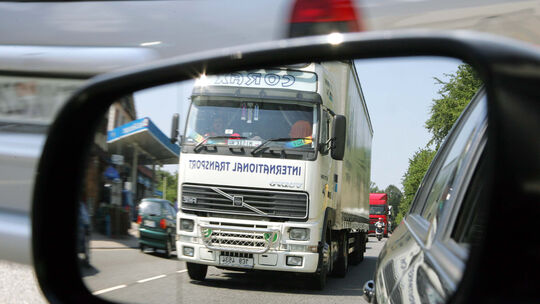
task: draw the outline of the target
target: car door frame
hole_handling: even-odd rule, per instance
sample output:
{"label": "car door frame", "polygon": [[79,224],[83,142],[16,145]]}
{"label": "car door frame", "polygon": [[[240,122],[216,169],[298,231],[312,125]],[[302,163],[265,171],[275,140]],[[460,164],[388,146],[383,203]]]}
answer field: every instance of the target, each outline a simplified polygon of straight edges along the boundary
{"label": "car door frame", "polygon": [[[446,159],[449,152],[452,148],[464,125],[468,120],[472,111],[471,107],[480,106],[487,107],[487,99],[485,90],[481,88],[472,99],[449,133],[450,135],[445,141],[435,156],[416,194],[408,215],[403,219],[408,231],[412,235],[425,257],[426,265],[435,271],[441,280],[443,288],[447,289],[438,291],[446,297],[456,289],[464,269],[467,255],[464,251],[456,253],[457,244],[453,244],[446,238],[449,234],[447,225],[451,219],[455,220],[458,213],[454,211],[460,208],[463,197],[467,191],[460,186],[468,185],[479,161],[480,155],[485,148],[487,131],[487,115],[483,116],[481,121],[474,124],[482,124],[473,136],[471,150],[473,154],[468,156],[465,160],[463,172],[458,175],[454,184],[459,185],[459,190],[445,204],[438,227],[442,227],[434,232],[432,241],[428,240],[432,223],[422,216],[431,190]],[[412,259],[403,275],[411,271],[417,271],[413,269],[416,259]],[[392,292],[396,291],[396,286],[391,288]],[[397,284],[402,280],[398,277]]]}

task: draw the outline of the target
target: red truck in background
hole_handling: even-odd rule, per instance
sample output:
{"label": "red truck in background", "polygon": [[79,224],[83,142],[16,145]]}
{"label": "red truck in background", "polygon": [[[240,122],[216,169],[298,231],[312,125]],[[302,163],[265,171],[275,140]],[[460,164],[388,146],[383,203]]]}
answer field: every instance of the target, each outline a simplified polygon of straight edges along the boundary
{"label": "red truck in background", "polygon": [[387,197],[387,193],[370,193],[370,209],[369,214],[370,217],[369,234],[375,234],[375,228],[374,224],[378,221],[379,218],[383,218],[385,224],[384,233],[384,237],[388,237],[388,216],[389,210]]}

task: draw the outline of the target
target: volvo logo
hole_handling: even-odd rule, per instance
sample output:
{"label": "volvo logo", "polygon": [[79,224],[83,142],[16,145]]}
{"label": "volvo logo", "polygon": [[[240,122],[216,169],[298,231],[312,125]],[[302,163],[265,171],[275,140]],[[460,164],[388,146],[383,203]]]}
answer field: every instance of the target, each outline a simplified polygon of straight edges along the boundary
{"label": "volvo logo", "polygon": [[302,183],[290,182],[271,182],[268,184],[272,187],[291,188],[295,188],[299,189],[302,188],[303,184]]}
{"label": "volvo logo", "polygon": [[238,207],[242,207],[244,203],[243,200],[244,199],[243,196],[233,196],[233,205]]}

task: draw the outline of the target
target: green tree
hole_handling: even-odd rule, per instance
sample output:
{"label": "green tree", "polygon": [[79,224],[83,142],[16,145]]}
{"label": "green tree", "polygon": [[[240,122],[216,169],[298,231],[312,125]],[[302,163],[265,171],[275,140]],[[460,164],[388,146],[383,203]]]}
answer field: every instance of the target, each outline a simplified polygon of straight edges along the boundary
{"label": "green tree", "polygon": [[409,210],[415,194],[436,152],[437,151],[425,148],[417,150],[411,159],[409,159],[409,166],[406,173],[404,174],[402,182],[403,188],[403,198],[399,205],[399,212],[395,221],[398,225]]}
{"label": "green tree", "polygon": [[390,185],[383,191],[387,194],[388,198],[388,202],[391,207],[392,205],[392,217],[394,217],[395,218],[399,211],[399,205],[402,199],[403,195],[399,188],[398,188],[394,185]]}
{"label": "green tree", "polygon": [[475,70],[469,65],[463,64],[458,66],[458,69],[455,74],[444,74],[450,78],[446,83],[438,78],[434,79],[443,87],[438,91],[440,98],[434,99],[431,106],[429,118],[424,125],[433,136],[428,145],[435,144],[435,149],[437,150],[453,125],[482,84],[482,83]]}
{"label": "green tree", "polygon": [[167,171],[161,170],[156,170],[156,190],[163,191],[165,184],[165,199],[169,200],[169,201],[173,202],[177,200],[178,180],[178,176],[177,172],[171,173]]}

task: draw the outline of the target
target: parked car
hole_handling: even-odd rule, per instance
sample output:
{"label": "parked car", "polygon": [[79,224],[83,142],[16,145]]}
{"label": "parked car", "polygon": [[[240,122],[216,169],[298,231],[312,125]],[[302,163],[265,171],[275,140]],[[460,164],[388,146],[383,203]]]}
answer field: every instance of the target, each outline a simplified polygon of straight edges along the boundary
{"label": "parked car", "polygon": [[144,198],[139,205],[139,213],[137,218],[137,222],[139,225],[139,246],[142,252],[146,248],[161,249],[165,250],[165,257],[170,258],[173,250],[175,250],[176,228],[176,211],[172,202],[167,200],[151,198]]}
{"label": "parked car", "polygon": [[364,294],[369,301],[373,300],[377,303],[443,303],[452,295],[460,281],[468,258],[471,245],[480,240],[485,226],[485,211],[480,202],[485,195],[486,183],[482,180],[486,175],[486,168],[483,154],[487,139],[487,104],[485,90],[480,90],[463,113],[450,132],[430,166],[416,195],[409,212],[386,243],[380,254],[373,281],[368,281],[364,287]]}

